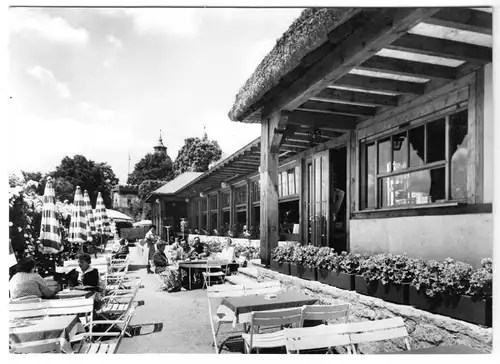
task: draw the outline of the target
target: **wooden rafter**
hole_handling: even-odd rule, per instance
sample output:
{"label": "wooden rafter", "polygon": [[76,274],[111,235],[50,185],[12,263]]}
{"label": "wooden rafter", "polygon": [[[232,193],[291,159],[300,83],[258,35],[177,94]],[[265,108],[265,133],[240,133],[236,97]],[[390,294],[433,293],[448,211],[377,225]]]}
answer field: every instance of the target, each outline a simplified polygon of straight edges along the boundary
{"label": "wooden rafter", "polygon": [[432,79],[450,79],[448,80],[456,79],[456,68],[421,62],[400,59],[375,55],[356,68],[362,70],[383,72],[397,75],[417,77]]}
{"label": "wooden rafter", "polygon": [[284,147],[302,149],[302,150],[307,149],[309,149],[309,146],[305,145],[298,144],[296,143],[286,142],[281,145]]}
{"label": "wooden rafter", "polygon": [[343,115],[366,116],[371,116],[375,114],[376,108],[372,107],[345,104],[341,103],[329,102],[318,101],[312,100],[313,101],[308,101],[300,106],[300,108],[305,109],[309,109],[327,112],[335,114]]}
{"label": "wooden rafter", "polygon": [[336,131],[355,130],[357,118],[341,115],[336,115],[321,113],[310,112],[306,111],[296,110],[289,113],[288,123],[292,125],[305,126],[316,128],[323,128]]}
{"label": "wooden rafter", "polygon": [[488,47],[443,39],[430,37],[414,34],[406,34],[387,46],[388,49],[392,49],[421,54],[434,56],[454,59],[479,64],[484,64],[492,62],[492,49]]}
{"label": "wooden rafter", "polygon": [[492,14],[490,13],[472,9],[464,8],[445,8],[435,14],[431,18],[426,19],[425,23],[463,30],[484,34],[492,35]]}
{"label": "wooden rafter", "polygon": [[311,100],[316,100],[333,101],[340,101],[349,103],[369,105],[370,106],[396,106],[398,103],[397,96],[382,95],[376,94],[372,94],[360,92],[345,90],[330,88],[326,88],[314,96]]}
{"label": "wooden rafter", "polygon": [[425,84],[405,81],[400,81],[377,77],[372,77],[353,74],[349,74],[336,81],[335,85],[348,86],[366,90],[388,92],[400,94],[407,94],[414,95],[423,94],[425,90]]}
{"label": "wooden rafter", "polygon": [[372,21],[365,24],[353,34],[343,40],[330,52],[309,68],[306,72],[287,87],[287,91],[278,94],[261,110],[264,118],[282,109],[293,110],[326,87],[346,74],[352,69],[365,61],[380,50],[398,38],[405,32],[426,18],[441,10],[438,8],[389,8],[374,15]]}
{"label": "wooden rafter", "polygon": [[271,131],[270,129],[271,134],[270,141],[270,153],[276,153],[279,149],[280,145],[284,139],[283,135],[285,134],[288,121],[288,116],[281,114],[283,113],[278,113],[270,118],[276,118],[276,125]]}

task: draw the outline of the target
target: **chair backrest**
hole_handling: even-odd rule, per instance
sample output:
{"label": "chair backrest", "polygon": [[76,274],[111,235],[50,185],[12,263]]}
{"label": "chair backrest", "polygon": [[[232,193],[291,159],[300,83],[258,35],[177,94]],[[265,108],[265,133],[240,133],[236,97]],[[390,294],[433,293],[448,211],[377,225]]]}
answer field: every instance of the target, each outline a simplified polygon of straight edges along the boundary
{"label": "chair backrest", "polygon": [[53,339],[48,339],[36,341],[32,341],[23,343],[14,343],[10,344],[10,352],[13,353],[23,354],[40,353],[61,353],[61,343],[60,338],[51,338]]}
{"label": "chair backrest", "polygon": [[47,307],[44,303],[40,302],[35,302],[29,303],[13,303],[9,304],[9,319],[35,317],[42,316],[46,316],[47,312]]}
{"label": "chair backrest", "polygon": [[15,299],[11,299],[9,303],[13,304],[20,303],[26,303],[41,302],[42,300],[41,298],[35,295],[30,295],[24,297]]}
{"label": "chair backrest", "polygon": [[304,306],[303,319],[306,320],[320,320],[326,323],[330,320],[339,319],[343,319],[345,323],[347,323],[349,314],[350,304],[337,304],[335,305],[308,305]]}
{"label": "chair backrest", "polygon": [[75,315],[82,314],[87,316],[92,314],[94,306],[94,298],[89,298],[58,299],[51,300],[47,300],[47,315],[50,316],[71,315]]}
{"label": "chair backrest", "polygon": [[245,295],[245,290],[243,285],[230,285],[218,284],[220,285],[207,286],[207,295],[209,308],[210,318],[213,314],[212,309],[217,309],[220,305],[223,298],[234,297],[240,297]]}
{"label": "chair backrest", "polygon": [[350,338],[347,332],[347,327],[344,325],[332,325],[328,326],[324,325],[315,326],[313,327],[285,329],[284,333],[287,353],[294,352],[298,354],[301,350],[305,350],[325,348],[329,349],[336,346],[346,346],[348,353],[351,353],[350,346]]}
{"label": "chair backrest", "polygon": [[405,325],[404,320],[400,317],[380,320],[351,323],[347,324],[349,328],[351,345],[355,354],[357,344],[362,343],[372,342],[403,338],[406,346],[407,350],[411,350],[409,339],[409,335]]}
{"label": "chair backrest", "polygon": [[257,295],[273,293],[278,293],[282,291],[282,286],[280,281],[278,280],[272,280],[270,281],[266,281],[264,282],[247,285],[245,285],[245,295]]}

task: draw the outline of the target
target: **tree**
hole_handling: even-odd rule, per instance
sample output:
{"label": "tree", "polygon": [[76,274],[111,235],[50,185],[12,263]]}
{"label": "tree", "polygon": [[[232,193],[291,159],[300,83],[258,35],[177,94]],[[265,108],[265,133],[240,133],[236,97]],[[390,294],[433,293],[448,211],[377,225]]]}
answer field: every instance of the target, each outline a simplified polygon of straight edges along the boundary
{"label": "tree", "polygon": [[[82,191],[87,190],[89,194],[91,201],[94,206],[99,192],[101,192],[106,208],[111,207],[111,189],[118,183],[118,179],[110,166],[106,163],[95,162],[86,158],[82,155],[76,155],[73,157],[65,157],[57,167],[55,171],[49,174],[53,179],[55,192],[59,200],[73,202],[75,191],[77,186],[81,187]],[[41,178],[39,188],[43,191],[45,187],[47,176]]]}
{"label": "tree", "polygon": [[146,180],[139,185],[138,192],[138,197],[142,200],[144,201],[150,194],[150,193],[164,185],[167,182],[160,180]]}
{"label": "tree", "polygon": [[209,140],[205,134],[203,138],[186,138],[184,146],[179,151],[173,166],[176,176],[187,171],[198,172],[204,172],[208,170],[210,163],[221,159],[222,151],[217,141]]}
{"label": "tree", "polygon": [[127,184],[138,185],[147,180],[161,180],[165,182],[170,181],[174,177],[171,160],[163,155],[156,153],[148,153],[136,164],[133,171],[128,177]]}

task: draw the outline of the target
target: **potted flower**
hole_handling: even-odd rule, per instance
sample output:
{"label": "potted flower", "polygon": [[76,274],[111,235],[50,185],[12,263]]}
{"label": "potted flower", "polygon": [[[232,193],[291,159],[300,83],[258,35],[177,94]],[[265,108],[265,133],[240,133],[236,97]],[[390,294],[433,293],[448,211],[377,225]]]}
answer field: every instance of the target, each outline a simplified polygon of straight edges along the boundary
{"label": "potted flower", "polygon": [[430,261],[421,263],[412,282],[410,289],[410,305],[431,312],[486,326],[491,326],[491,292],[492,278],[491,259],[483,259],[482,268],[475,270],[468,264],[448,258],[442,262]]}
{"label": "potted flower", "polygon": [[271,260],[270,264],[272,270],[285,274],[290,275],[290,263],[292,259],[293,251],[293,245],[280,245],[272,250],[271,255]]}
{"label": "potted flower", "polygon": [[335,253],[333,249],[325,248],[330,250],[321,252],[321,247],[318,260],[318,279],[321,283],[325,283],[331,286],[350,291],[354,291],[354,269],[358,266],[356,258],[360,256],[359,254],[353,259],[354,255],[351,255],[346,252],[342,252],[339,254]]}
{"label": "potted flower", "polygon": [[316,276],[317,256],[319,248],[315,246],[309,244],[304,246],[296,246],[293,252],[292,263],[291,261],[290,267],[291,275],[301,278],[311,280],[316,280]]}

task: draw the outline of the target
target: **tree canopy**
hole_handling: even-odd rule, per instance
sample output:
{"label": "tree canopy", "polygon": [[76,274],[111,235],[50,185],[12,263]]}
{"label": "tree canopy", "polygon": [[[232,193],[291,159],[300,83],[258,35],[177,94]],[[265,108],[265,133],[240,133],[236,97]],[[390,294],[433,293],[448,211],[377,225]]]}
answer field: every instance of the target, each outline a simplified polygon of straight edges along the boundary
{"label": "tree canopy", "polygon": [[220,159],[222,154],[222,151],[217,141],[209,140],[206,135],[202,139],[198,138],[186,138],[184,146],[179,151],[173,166],[176,176],[187,171],[198,172],[204,172],[208,170],[211,163]]}
{"label": "tree canopy", "polygon": [[[47,177],[50,176],[53,178],[53,183],[57,198],[62,201],[67,200],[72,203],[77,185],[81,187],[82,191],[87,190],[89,194],[91,201],[94,207],[96,202],[98,193],[101,192],[106,207],[110,209],[112,200],[111,195],[111,189],[118,183],[118,179],[109,164],[96,162],[87,158],[82,155],[76,155],[73,157],[65,157],[56,168],[56,170],[43,177],[39,180],[40,184],[38,190],[39,194],[43,194]],[[38,177],[37,173],[22,172],[25,177]]]}
{"label": "tree canopy", "polygon": [[139,185],[146,180],[161,180],[165,182],[170,181],[174,176],[172,168],[172,161],[168,158],[166,159],[163,155],[155,153],[148,153],[136,164],[132,173],[128,177],[127,184]]}

